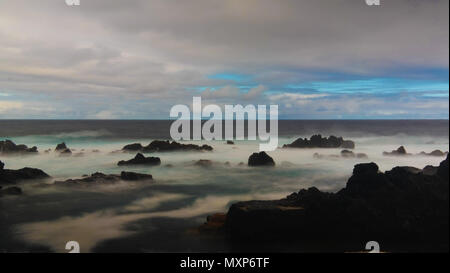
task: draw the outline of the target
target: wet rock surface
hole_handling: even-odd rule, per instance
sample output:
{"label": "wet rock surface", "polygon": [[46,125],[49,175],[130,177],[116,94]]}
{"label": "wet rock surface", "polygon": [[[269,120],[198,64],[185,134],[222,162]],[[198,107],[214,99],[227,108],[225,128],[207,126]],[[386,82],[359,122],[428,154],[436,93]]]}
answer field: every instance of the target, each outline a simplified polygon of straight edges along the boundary
{"label": "wet rock surface", "polygon": [[341,248],[344,243],[361,244],[375,238],[387,245],[394,245],[399,251],[423,251],[428,244],[448,251],[449,203],[449,160],[448,156],[439,166],[432,169],[429,165],[423,170],[412,167],[396,167],[384,173],[380,172],[376,163],[368,163],[355,165],[352,175],[343,189],[336,193],[323,192],[315,188],[303,189],[280,200],[237,202],[230,207],[223,225],[227,238],[234,243],[252,242],[277,243],[284,241],[304,243],[309,241],[320,244]]}

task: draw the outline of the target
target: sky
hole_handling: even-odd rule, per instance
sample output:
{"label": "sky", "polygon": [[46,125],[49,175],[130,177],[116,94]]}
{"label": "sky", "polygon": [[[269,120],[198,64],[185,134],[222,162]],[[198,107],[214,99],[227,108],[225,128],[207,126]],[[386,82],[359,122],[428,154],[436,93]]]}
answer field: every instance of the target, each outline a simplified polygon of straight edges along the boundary
{"label": "sky", "polygon": [[279,106],[279,117],[283,119],[449,119],[449,0],[381,0],[381,6],[367,6],[364,0],[222,0],[81,0],[80,6],[67,6],[64,0],[0,0],[0,119],[168,119],[171,106],[178,104],[192,105],[192,96],[202,96],[202,104],[275,104]]}

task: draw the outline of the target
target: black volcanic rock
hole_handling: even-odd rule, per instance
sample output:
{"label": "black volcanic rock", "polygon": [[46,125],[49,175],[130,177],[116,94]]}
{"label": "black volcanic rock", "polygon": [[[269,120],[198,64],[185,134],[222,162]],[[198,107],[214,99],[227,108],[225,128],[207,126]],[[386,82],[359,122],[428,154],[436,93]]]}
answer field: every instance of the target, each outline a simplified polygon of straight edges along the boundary
{"label": "black volcanic rock", "polygon": [[153,141],[147,146],[143,148],[143,152],[155,152],[176,151],[211,151],[214,149],[210,146],[205,144],[201,146],[193,144],[182,144],[175,141],[169,142],[171,141],[164,141],[156,140],[154,141]]}
{"label": "black volcanic rock", "polygon": [[122,171],[120,177],[122,179],[126,181],[132,181],[147,180],[151,180],[153,179],[152,175],[146,174],[137,173],[133,172],[128,172]]}
{"label": "black volcanic rock", "polygon": [[175,141],[169,142],[171,141],[153,140],[150,144],[146,146],[142,146],[140,143],[136,143],[127,145],[122,148],[123,151],[139,151],[145,153],[158,152],[181,151],[212,151],[213,149],[211,146],[207,145],[183,144],[179,143]]}
{"label": "black volcanic rock", "polygon": [[39,169],[31,168],[23,168],[21,169],[16,170],[6,169],[0,169],[0,184],[13,184],[19,181],[26,180],[39,179],[43,179],[51,177],[43,171]]}
{"label": "black volcanic rock", "polygon": [[3,140],[5,141],[0,141],[0,154],[5,154],[24,153],[37,153],[38,151],[36,146],[29,148],[26,145],[22,144],[17,145],[13,142],[10,140]]}
{"label": "black volcanic rock", "polygon": [[153,166],[162,164],[160,158],[156,157],[146,157],[140,153],[138,153],[134,158],[127,161],[125,161],[123,160],[118,162],[119,167],[120,166],[125,165],[153,165]]}
{"label": "black volcanic rock", "polygon": [[394,150],[390,152],[383,152],[383,155],[390,156],[401,156],[410,155],[410,154],[406,152],[406,150],[404,146],[400,146],[400,147],[395,150]]}
{"label": "black volcanic rock", "polygon": [[140,143],[132,143],[134,144],[129,144],[123,147],[122,150],[127,151],[140,151],[144,148],[143,147]]}
{"label": "black volcanic rock", "polygon": [[254,153],[249,157],[248,162],[248,166],[275,166],[275,163],[272,157],[271,157],[266,153],[264,151],[259,153]]}
{"label": "black volcanic rock", "polygon": [[59,151],[60,152],[66,150],[67,148],[66,144],[63,142],[64,143],[57,144],[56,149],[55,147],[55,151]]}
{"label": "black volcanic rock", "polygon": [[311,241],[314,246],[321,246],[325,252],[331,248],[341,251],[348,251],[348,245],[362,249],[362,244],[375,238],[385,247],[389,246],[398,251],[414,251],[423,252],[426,247],[432,247],[431,251],[448,251],[449,243],[449,192],[448,167],[449,162],[448,158],[441,163],[434,175],[413,167],[397,167],[382,174],[375,163],[359,164],[355,166],[352,177],[348,181],[346,187],[336,193],[321,192],[316,188],[303,189],[280,200],[239,202],[232,205],[227,214],[224,226],[227,237],[232,243],[241,244],[245,242],[260,243],[266,245],[279,245],[284,242],[292,246],[300,247]]}
{"label": "black volcanic rock", "polygon": [[313,135],[309,140],[305,138],[299,138],[290,144],[283,145],[283,148],[334,148],[355,149],[355,143],[350,140],[345,140],[341,137],[332,136],[328,137],[323,137],[319,134],[317,135]]}
{"label": "black volcanic rock", "polygon": [[1,161],[0,162],[0,171],[4,169],[5,164]]}
{"label": "black volcanic rock", "polygon": [[131,172],[121,172],[121,175],[109,174],[109,175],[98,172],[87,176],[83,176],[83,178],[77,179],[70,179],[63,181],[55,181],[54,184],[57,185],[67,185],[72,186],[77,185],[81,186],[85,185],[106,184],[111,184],[116,183],[120,181],[149,181],[153,180],[152,175],[143,174]]}

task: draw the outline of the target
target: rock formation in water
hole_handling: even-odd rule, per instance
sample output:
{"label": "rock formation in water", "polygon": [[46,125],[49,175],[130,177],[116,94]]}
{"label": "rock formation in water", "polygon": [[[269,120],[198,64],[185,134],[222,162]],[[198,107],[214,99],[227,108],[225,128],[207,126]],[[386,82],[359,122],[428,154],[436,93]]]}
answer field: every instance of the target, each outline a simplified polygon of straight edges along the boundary
{"label": "rock formation in water", "polygon": [[2,162],[0,162],[0,184],[13,184],[20,181],[24,180],[41,179],[49,178],[50,176],[43,171],[39,169],[32,168],[28,168],[28,167],[16,170],[6,169],[4,168],[5,164]]}
{"label": "rock formation in water", "polygon": [[213,162],[211,160],[201,159],[197,161],[196,161],[194,165],[207,168],[212,166],[213,164]]}
{"label": "rock formation in water", "polygon": [[146,146],[142,146],[140,143],[136,143],[127,145],[122,148],[123,151],[140,151],[145,153],[156,152],[181,151],[211,151],[214,149],[210,146],[205,144],[205,145],[186,144],[182,144],[175,141],[169,141],[153,140],[150,144]]}
{"label": "rock formation in water", "polygon": [[354,149],[356,144],[350,140],[345,140],[341,137],[332,136],[328,137],[323,137],[319,134],[317,135],[313,135],[309,140],[305,138],[299,138],[290,144],[283,145],[283,148],[333,148]]}
{"label": "rock formation in water", "polygon": [[59,144],[58,144],[55,149],[56,152],[58,152],[63,155],[70,155],[72,152],[66,145],[64,142]]}
{"label": "rock formation in water", "polygon": [[271,157],[266,153],[263,151],[264,152],[254,153],[249,157],[248,162],[248,166],[275,166],[275,163],[272,157]]}
{"label": "rock formation in water", "polygon": [[27,153],[37,153],[38,151],[36,146],[29,148],[26,145],[22,144],[17,145],[13,142],[10,140],[3,140],[5,141],[0,141],[0,154],[4,154]]}
{"label": "rock formation in water", "polygon": [[393,150],[390,152],[383,152],[383,155],[390,156],[399,156],[412,155],[408,153],[407,154],[405,147],[403,146],[401,146],[395,150]]}
{"label": "rock formation in water", "polygon": [[419,154],[421,155],[430,156],[442,157],[447,155],[448,153],[449,152],[444,152],[440,150],[436,149],[438,150],[433,150],[433,151],[429,153],[423,151]]}
{"label": "rock formation in water", "polygon": [[249,241],[251,246],[258,243],[266,244],[288,242],[291,246],[295,242],[300,248],[308,243],[322,246],[325,252],[330,247],[346,252],[348,246],[362,246],[368,241],[376,239],[381,245],[400,251],[425,251],[429,246],[431,251],[448,251],[449,235],[449,156],[439,166],[432,169],[428,166],[423,170],[411,167],[397,167],[383,173],[379,171],[376,163],[356,164],[352,175],[343,189],[336,193],[323,192],[314,187],[294,193],[281,200],[239,202],[232,205],[225,218],[210,225],[206,223],[203,228],[222,227],[231,242],[241,244]]}
{"label": "rock formation in water", "polygon": [[135,158],[125,161],[123,160],[118,162],[117,166],[130,165],[149,165],[153,166],[160,165],[161,163],[161,161],[159,157],[145,157],[143,154],[139,153],[134,157]]}
{"label": "rock formation in water", "polygon": [[109,175],[97,172],[89,176],[78,179],[70,179],[63,181],[55,181],[54,184],[57,185],[83,185],[106,184],[110,184],[115,183],[121,181],[149,181],[153,180],[152,175],[132,172],[126,172],[122,171],[120,175],[110,174]]}

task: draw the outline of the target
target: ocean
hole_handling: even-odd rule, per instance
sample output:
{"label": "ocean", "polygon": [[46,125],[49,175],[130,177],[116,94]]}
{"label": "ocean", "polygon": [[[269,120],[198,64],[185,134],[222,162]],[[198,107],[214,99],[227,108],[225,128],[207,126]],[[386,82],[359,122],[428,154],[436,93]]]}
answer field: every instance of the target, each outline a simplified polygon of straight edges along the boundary
{"label": "ocean", "polygon": [[[420,151],[430,152],[437,149],[449,151],[449,120],[279,120],[279,146],[290,143],[299,137],[309,137],[314,134],[342,136],[357,143],[354,152],[367,154],[368,158],[342,158],[333,156],[340,153],[341,149],[279,149],[267,153],[277,162],[274,168],[254,168],[246,166],[249,155],[258,151],[259,141],[237,140],[233,146],[221,141],[183,141],[183,143],[208,144],[215,149],[211,152],[160,152],[150,154],[161,158],[162,165],[152,167],[135,166],[131,167],[117,166],[117,161],[131,159],[135,154],[118,152],[124,145],[137,142],[146,145],[156,139],[170,139],[169,131],[172,121],[162,120],[0,120],[0,140],[9,139],[19,144],[38,147],[39,154],[22,156],[0,155],[0,160],[6,164],[5,168],[14,169],[29,167],[41,169],[53,177],[45,182],[30,181],[19,183],[24,193],[18,196],[4,196],[0,198],[0,252],[35,252],[44,251],[65,252],[66,241],[78,241],[82,252],[211,252],[233,251],[233,247],[222,238],[198,233],[196,228],[204,222],[207,215],[217,212],[226,212],[231,204],[238,201],[279,199],[302,188],[316,187],[324,191],[335,192],[342,188],[351,174],[354,165],[363,162],[376,162],[383,172],[396,166],[411,166],[422,168],[428,165],[437,165],[445,158],[417,155]],[[80,177],[92,173],[118,174],[124,170],[152,174],[155,183],[120,183],[88,187],[64,187],[52,185],[54,181]],[[384,157],[381,152],[394,150],[402,145],[413,155],[406,157]],[[72,156],[62,157],[53,151],[57,144],[64,141],[73,152]],[[196,160],[209,159],[214,163],[208,168],[195,165]],[[313,157],[315,153],[322,154],[322,158]]]}

